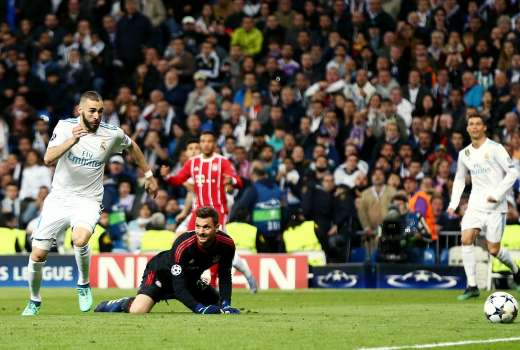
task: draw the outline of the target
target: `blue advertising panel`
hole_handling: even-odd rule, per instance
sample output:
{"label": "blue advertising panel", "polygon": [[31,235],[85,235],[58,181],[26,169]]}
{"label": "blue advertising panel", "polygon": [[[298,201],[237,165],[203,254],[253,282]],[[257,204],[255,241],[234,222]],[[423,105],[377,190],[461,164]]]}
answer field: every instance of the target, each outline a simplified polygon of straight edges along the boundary
{"label": "blue advertising panel", "polygon": [[[49,255],[46,263],[43,269],[43,278],[42,287],[75,287],[77,282],[78,274],[77,268],[74,256],[56,255]],[[27,287],[27,271],[28,255],[0,255],[0,287]]]}
{"label": "blue advertising panel", "polygon": [[352,263],[348,264],[340,264],[324,266],[312,267],[312,276],[309,285],[314,288],[369,288],[373,287],[372,269],[370,265],[359,263]]}
{"label": "blue advertising panel", "polygon": [[417,265],[395,264],[377,264],[376,269],[376,288],[425,289],[464,289],[466,285],[466,279],[463,267],[459,266],[431,266]]}

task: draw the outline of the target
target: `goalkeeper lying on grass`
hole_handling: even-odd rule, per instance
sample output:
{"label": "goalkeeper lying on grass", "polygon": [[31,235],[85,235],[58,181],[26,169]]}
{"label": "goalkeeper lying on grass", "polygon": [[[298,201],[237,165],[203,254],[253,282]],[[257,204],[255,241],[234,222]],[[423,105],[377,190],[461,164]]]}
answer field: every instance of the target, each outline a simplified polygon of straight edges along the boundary
{"label": "goalkeeper lying on grass", "polygon": [[[196,212],[195,230],[184,233],[175,240],[172,249],[160,253],[149,261],[144,272],[141,284],[136,297],[129,297],[102,302],[96,307],[95,312],[115,312],[146,313],[150,312],[154,305],[161,300],[177,299],[195,313],[204,314],[218,314],[222,313],[239,314],[239,310],[231,307],[231,267],[235,249],[234,241],[223,232],[217,229],[218,223],[218,213],[212,207],[201,207]],[[201,280],[201,273],[218,262],[219,292]]]}

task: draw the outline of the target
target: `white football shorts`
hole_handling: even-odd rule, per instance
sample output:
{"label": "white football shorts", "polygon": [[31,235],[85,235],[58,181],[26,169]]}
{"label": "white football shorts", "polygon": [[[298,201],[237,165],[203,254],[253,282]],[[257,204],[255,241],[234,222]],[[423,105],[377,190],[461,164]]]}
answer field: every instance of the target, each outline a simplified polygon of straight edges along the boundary
{"label": "white football shorts", "polygon": [[461,230],[471,229],[473,228],[481,230],[481,233],[485,234],[486,240],[493,243],[500,243],[506,223],[506,215],[507,214],[495,211],[485,211],[468,209],[463,217],[461,224]]}
{"label": "white football shorts", "polygon": [[59,194],[51,192],[45,199],[39,221],[33,235],[32,246],[45,250],[50,250],[52,243],[70,227],[82,226],[92,233],[99,219],[102,207],[99,201],[83,197]]}

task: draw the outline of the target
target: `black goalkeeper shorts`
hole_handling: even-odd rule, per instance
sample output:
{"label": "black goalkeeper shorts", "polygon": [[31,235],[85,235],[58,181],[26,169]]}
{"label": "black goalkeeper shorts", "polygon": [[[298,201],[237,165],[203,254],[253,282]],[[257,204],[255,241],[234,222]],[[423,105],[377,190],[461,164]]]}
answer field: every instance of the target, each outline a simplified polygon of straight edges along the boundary
{"label": "black goalkeeper shorts", "polygon": [[[157,270],[151,269],[148,265],[143,274],[142,281],[137,293],[146,295],[153,299],[156,303],[165,300],[176,299],[176,297],[171,284],[171,279],[167,280],[158,275]],[[187,286],[188,290],[195,299],[200,303],[204,305],[209,305],[211,304],[218,305],[219,301],[219,293],[212,287],[203,280],[200,279],[192,281],[188,281]]]}

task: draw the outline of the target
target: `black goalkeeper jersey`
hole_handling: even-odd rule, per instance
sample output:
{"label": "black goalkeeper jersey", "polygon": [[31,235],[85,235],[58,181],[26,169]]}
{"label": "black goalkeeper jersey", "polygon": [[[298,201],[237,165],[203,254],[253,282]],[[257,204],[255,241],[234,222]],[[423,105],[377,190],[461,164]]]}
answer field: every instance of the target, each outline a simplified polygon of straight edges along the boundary
{"label": "black goalkeeper jersey", "polygon": [[201,247],[198,243],[195,231],[188,231],[177,238],[174,243],[171,249],[160,253],[151,259],[148,264],[146,270],[150,270],[155,271],[156,277],[165,293],[172,292],[176,298],[191,310],[198,302],[189,291],[190,287],[197,283],[205,270],[218,262],[219,292],[221,300],[231,301],[231,291],[232,287],[231,278],[231,269],[235,251],[235,245],[231,237],[221,231],[217,231],[216,237],[212,246],[208,248]]}

